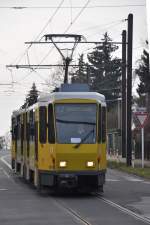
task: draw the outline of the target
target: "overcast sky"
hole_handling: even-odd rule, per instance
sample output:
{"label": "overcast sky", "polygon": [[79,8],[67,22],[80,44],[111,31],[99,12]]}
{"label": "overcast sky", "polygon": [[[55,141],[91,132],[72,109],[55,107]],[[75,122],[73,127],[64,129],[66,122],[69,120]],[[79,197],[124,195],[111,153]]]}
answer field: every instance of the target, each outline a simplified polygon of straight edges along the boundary
{"label": "overcast sky", "polygon": [[[146,5],[145,0],[63,0],[25,0],[0,0],[0,32],[1,36],[0,49],[0,103],[1,107],[0,112],[0,135],[2,135],[10,129],[11,111],[18,109],[24,102],[26,94],[30,89],[34,81],[38,89],[42,92],[46,87],[45,83],[50,75],[50,70],[37,70],[37,72],[31,72],[30,70],[22,69],[14,69],[10,70],[6,69],[6,65],[11,64],[39,64],[44,57],[45,59],[42,64],[50,63],[48,64],[57,63],[60,59],[60,57],[54,49],[49,45],[42,46],[36,45],[32,46],[29,51],[25,51],[28,46],[23,43],[27,41],[39,40],[44,34],[53,33],[64,33],[64,32],[84,35],[88,41],[100,41],[103,34],[107,31],[113,41],[121,41],[121,34],[123,29],[126,29],[127,25],[126,19],[129,13],[133,13],[134,19],[134,29],[133,33],[134,37],[133,46],[133,68],[137,66],[137,61],[140,57],[145,46],[144,42],[147,38]],[[88,49],[93,46],[85,45],[82,48],[80,47],[76,50],[74,59],[78,58],[79,53],[83,51],[86,53]],[[117,57],[121,56],[121,47],[117,53]],[[26,8],[12,8],[14,7],[28,7]]]}

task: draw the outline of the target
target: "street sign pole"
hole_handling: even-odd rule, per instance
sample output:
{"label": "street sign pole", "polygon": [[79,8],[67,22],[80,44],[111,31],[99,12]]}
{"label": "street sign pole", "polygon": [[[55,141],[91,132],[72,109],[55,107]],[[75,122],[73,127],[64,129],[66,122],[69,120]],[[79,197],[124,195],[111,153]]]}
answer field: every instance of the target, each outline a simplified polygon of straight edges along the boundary
{"label": "street sign pole", "polygon": [[142,150],[141,148],[142,152],[142,168],[144,168],[144,127],[148,118],[148,114],[147,112],[139,111],[140,112],[135,112],[134,114],[137,119],[138,119],[141,130],[141,144]]}
{"label": "street sign pole", "polygon": [[144,127],[142,125],[141,131],[142,145],[142,168],[144,168]]}

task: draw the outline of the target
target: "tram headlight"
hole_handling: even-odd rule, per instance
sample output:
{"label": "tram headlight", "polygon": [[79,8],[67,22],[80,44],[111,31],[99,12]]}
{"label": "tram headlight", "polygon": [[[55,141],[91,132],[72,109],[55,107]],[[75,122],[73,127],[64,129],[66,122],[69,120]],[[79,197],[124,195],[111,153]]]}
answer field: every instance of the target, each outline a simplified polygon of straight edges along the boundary
{"label": "tram headlight", "polygon": [[86,166],[89,167],[94,167],[94,162],[92,161],[87,161]]}
{"label": "tram headlight", "polygon": [[67,162],[65,161],[60,161],[59,163],[59,167],[63,168],[67,166]]}

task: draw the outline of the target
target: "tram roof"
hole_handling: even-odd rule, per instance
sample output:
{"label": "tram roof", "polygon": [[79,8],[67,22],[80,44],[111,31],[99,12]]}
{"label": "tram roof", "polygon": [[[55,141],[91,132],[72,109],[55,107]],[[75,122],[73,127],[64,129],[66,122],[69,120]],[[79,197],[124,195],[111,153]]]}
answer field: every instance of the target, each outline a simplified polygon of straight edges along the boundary
{"label": "tram roof", "polygon": [[105,96],[96,92],[56,92],[48,94],[43,94],[43,95],[39,97],[38,102],[31,106],[25,109],[21,109],[14,111],[13,110],[12,117],[15,117],[20,114],[31,110],[41,106],[48,105],[46,104],[54,102],[58,100],[73,99],[84,99],[95,100],[100,103],[104,106],[106,106]]}
{"label": "tram roof", "polygon": [[84,99],[95,100],[101,103],[106,104],[105,100],[105,96],[96,92],[53,92],[55,93],[48,94],[44,96],[42,96],[37,100],[40,102],[47,102],[47,103],[51,102],[55,102],[56,100],[75,99]]}

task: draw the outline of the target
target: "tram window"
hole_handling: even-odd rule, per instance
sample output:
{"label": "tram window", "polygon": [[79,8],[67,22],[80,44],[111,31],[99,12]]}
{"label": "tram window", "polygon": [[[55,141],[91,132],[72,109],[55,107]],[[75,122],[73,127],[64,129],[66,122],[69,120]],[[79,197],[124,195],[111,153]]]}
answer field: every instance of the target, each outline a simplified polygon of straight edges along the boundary
{"label": "tram window", "polygon": [[35,132],[35,128],[34,119],[34,115],[33,110],[31,110],[29,115],[30,127],[30,140],[33,141],[34,140]]}
{"label": "tram window", "polygon": [[30,138],[29,133],[30,127],[29,123],[26,123],[26,133],[27,147],[27,155],[29,158],[29,153],[30,147],[29,140]]}
{"label": "tram window", "polygon": [[31,140],[33,140],[35,135],[35,125],[33,121],[30,125],[30,136]]}
{"label": "tram window", "polygon": [[17,116],[17,140],[20,140],[21,136],[21,125],[20,116]]}
{"label": "tram window", "polygon": [[26,126],[26,138],[28,142],[29,140],[29,123],[27,123]]}
{"label": "tram window", "polygon": [[52,104],[49,104],[48,109],[48,139],[49,143],[55,143],[55,139],[54,126],[54,119],[53,108]]}
{"label": "tram window", "polygon": [[29,133],[30,135],[30,125],[27,121],[26,126],[26,140],[29,141],[30,137]]}
{"label": "tram window", "polygon": [[96,130],[97,126],[96,125],[96,116],[97,108],[96,104],[86,103],[68,103],[63,103],[61,104],[57,103],[55,106],[56,126],[56,131],[57,143],[65,144],[80,143],[88,144],[92,144],[96,143],[96,134],[97,136]]}
{"label": "tram window", "polygon": [[41,106],[39,110],[39,134],[40,142],[42,143],[46,143],[47,135],[47,131],[46,133],[47,129],[47,121],[46,116],[47,118],[46,108],[45,106]]}
{"label": "tram window", "polygon": [[12,121],[12,127],[11,131],[12,135],[12,140],[15,140],[16,136],[16,129],[15,128],[16,126],[15,122],[15,118],[13,118]]}
{"label": "tram window", "polygon": [[17,140],[18,133],[17,135],[18,132],[17,131],[17,125],[15,125],[14,130],[14,139]]}
{"label": "tram window", "polygon": [[25,125],[21,124],[21,140],[24,140],[24,126]]}
{"label": "tram window", "polygon": [[35,125],[35,159],[38,160],[38,123],[36,120]]}
{"label": "tram window", "polygon": [[25,130],[26,124],[26,114],[23,114],[23,120],[24,132],[24,140],[26,140],[26,128]]}
{"label": "tram window", "polygon": [[102,125],[101,120],[101,106],[99,103],[99,107],[98,118],[98,143],[101,143],[102,137],[102,132],[101,123]]}
{"label": "tram window", "polygon": [[106,140],[106,107],[102,107],[102,142],[105,142]]}
{"label": "tram window", "polygon": [[23,148],[24,134],[24,126],[25,125],[21,124],[21,153],[23,156]]}

